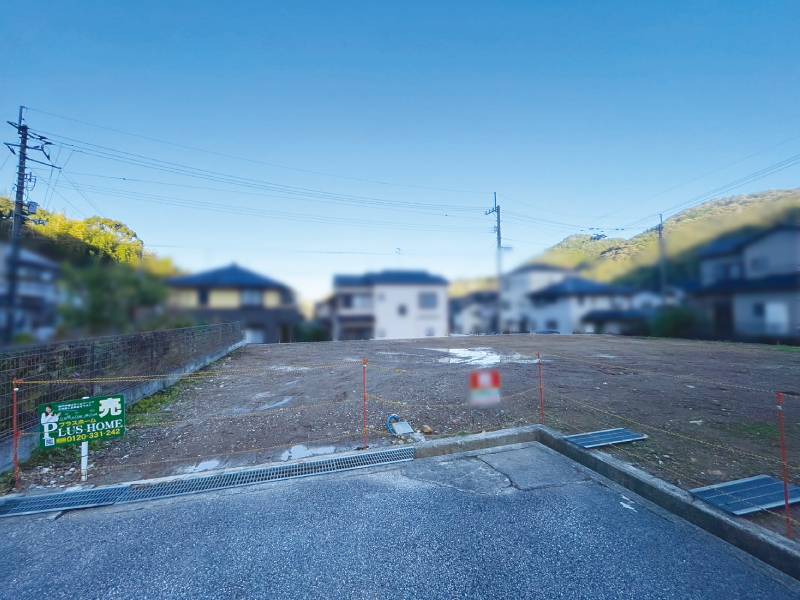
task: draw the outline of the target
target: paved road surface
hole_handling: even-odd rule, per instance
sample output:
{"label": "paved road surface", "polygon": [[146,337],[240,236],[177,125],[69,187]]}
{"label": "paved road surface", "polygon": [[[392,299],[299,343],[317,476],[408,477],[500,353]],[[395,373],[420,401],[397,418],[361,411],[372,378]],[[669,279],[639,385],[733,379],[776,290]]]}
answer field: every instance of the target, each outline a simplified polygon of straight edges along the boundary
{"label": "paved road surface", "polygon": [[0,550],[4,563],[0,573],[0,596],[17,599],[100,598],[625,598],[779,599],[800,598],[800,584],[700,530],[668,514],[539,445],[531,444],[370,469],[126,506],[70,512],[54,520],[37,515],[0,520]]}

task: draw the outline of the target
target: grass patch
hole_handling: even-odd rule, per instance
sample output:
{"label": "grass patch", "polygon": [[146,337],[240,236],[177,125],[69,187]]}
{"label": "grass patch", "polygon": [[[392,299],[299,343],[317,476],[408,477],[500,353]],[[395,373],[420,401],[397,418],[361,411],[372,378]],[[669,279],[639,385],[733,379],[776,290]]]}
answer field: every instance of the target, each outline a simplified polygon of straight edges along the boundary
{"label": "grass patch", "polygon": [[784,352],[800,353],[800,346],[777,345],[773,347],[777,350]]}
{"label": "grass patch", "polygon": [[777,441],[779,436],[777,425],[766,422],[750,422],[748,423],[739,423],[731,425],[726,428],[733,434],[752,439],[762,440]]}
{"label": "grass patch", "polygon": [[147,398],[142,399],[128,409],[127,414],[127,424],[130,426],[138,426],[145,425],[153,421],[153,416],[160,412],[166,407],[175,401],[180,393],[185,387],[185,383],[179,382],[172,386]]}

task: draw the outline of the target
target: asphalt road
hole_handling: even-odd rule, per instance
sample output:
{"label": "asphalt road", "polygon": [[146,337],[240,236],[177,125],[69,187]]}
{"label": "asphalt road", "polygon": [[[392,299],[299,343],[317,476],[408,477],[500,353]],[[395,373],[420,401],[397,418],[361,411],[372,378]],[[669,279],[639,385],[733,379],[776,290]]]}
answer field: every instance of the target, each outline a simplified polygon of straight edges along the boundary
{"label": "asphalt road", "polygon": [[535,443],[516,449],[499,449],[139,504],[66,513],[56,519],[34,515],[0,520],[1,596],[7,598],[519,598],[626,598],[779,599],[800,597],[800,584],[719,540]]}

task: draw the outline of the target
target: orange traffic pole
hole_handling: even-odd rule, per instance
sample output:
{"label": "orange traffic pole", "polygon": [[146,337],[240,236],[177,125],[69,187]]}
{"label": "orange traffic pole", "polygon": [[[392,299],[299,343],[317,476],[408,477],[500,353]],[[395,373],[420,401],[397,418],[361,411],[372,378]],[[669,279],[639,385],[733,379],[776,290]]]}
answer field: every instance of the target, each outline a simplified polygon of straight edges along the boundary
{"label": "orange traffic pole", "polygon": [[363,406],[362,410],[363,416],[363,445],[364,449],[368,448],[368,402],[367,379],[367,367],[368,361],[365,357],[362,361],[363,383]]}
{"label": "orange traffic pole", "polygon": [[539,416],[539,423],[543,425],[545,423],[544,404],[544,395],[543,372],[543,367],[541,358],[541,354],[537,352],[538,373],[539,377],[539,393],[540,397]]}
{"label": "orange traffic pole", "polygon": [[780,447],[783,477],[784,491],[785,513],[787,537],[793,540],[793,534],[790,503],[789,482],[788,454],[785,436],[784,395],[782,392],[777,392],[776,395],[779,433],[780,437]]}
{"label": "orange traffic pole", "polygon": [[19,450],[19,443],[20,435],[18,419],[18,381],[16,378],[12,380],[12,430],[13,436],[12,440],[13,448],[13,462],[15,489],[19,490],[21,482],[20,477]]}

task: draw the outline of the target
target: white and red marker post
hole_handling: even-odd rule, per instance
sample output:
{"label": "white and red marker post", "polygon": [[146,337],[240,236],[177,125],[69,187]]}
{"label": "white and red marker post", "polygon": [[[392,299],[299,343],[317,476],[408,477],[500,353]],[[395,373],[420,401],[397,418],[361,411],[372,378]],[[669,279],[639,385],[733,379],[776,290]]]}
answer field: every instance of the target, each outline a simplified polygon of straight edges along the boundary
{"label": "white and red marker post", "polygon": [[470,373],[470,405],[477,407],[484,407],[496,405],[501,401],[501,378],[499,370],[477,370]]}

